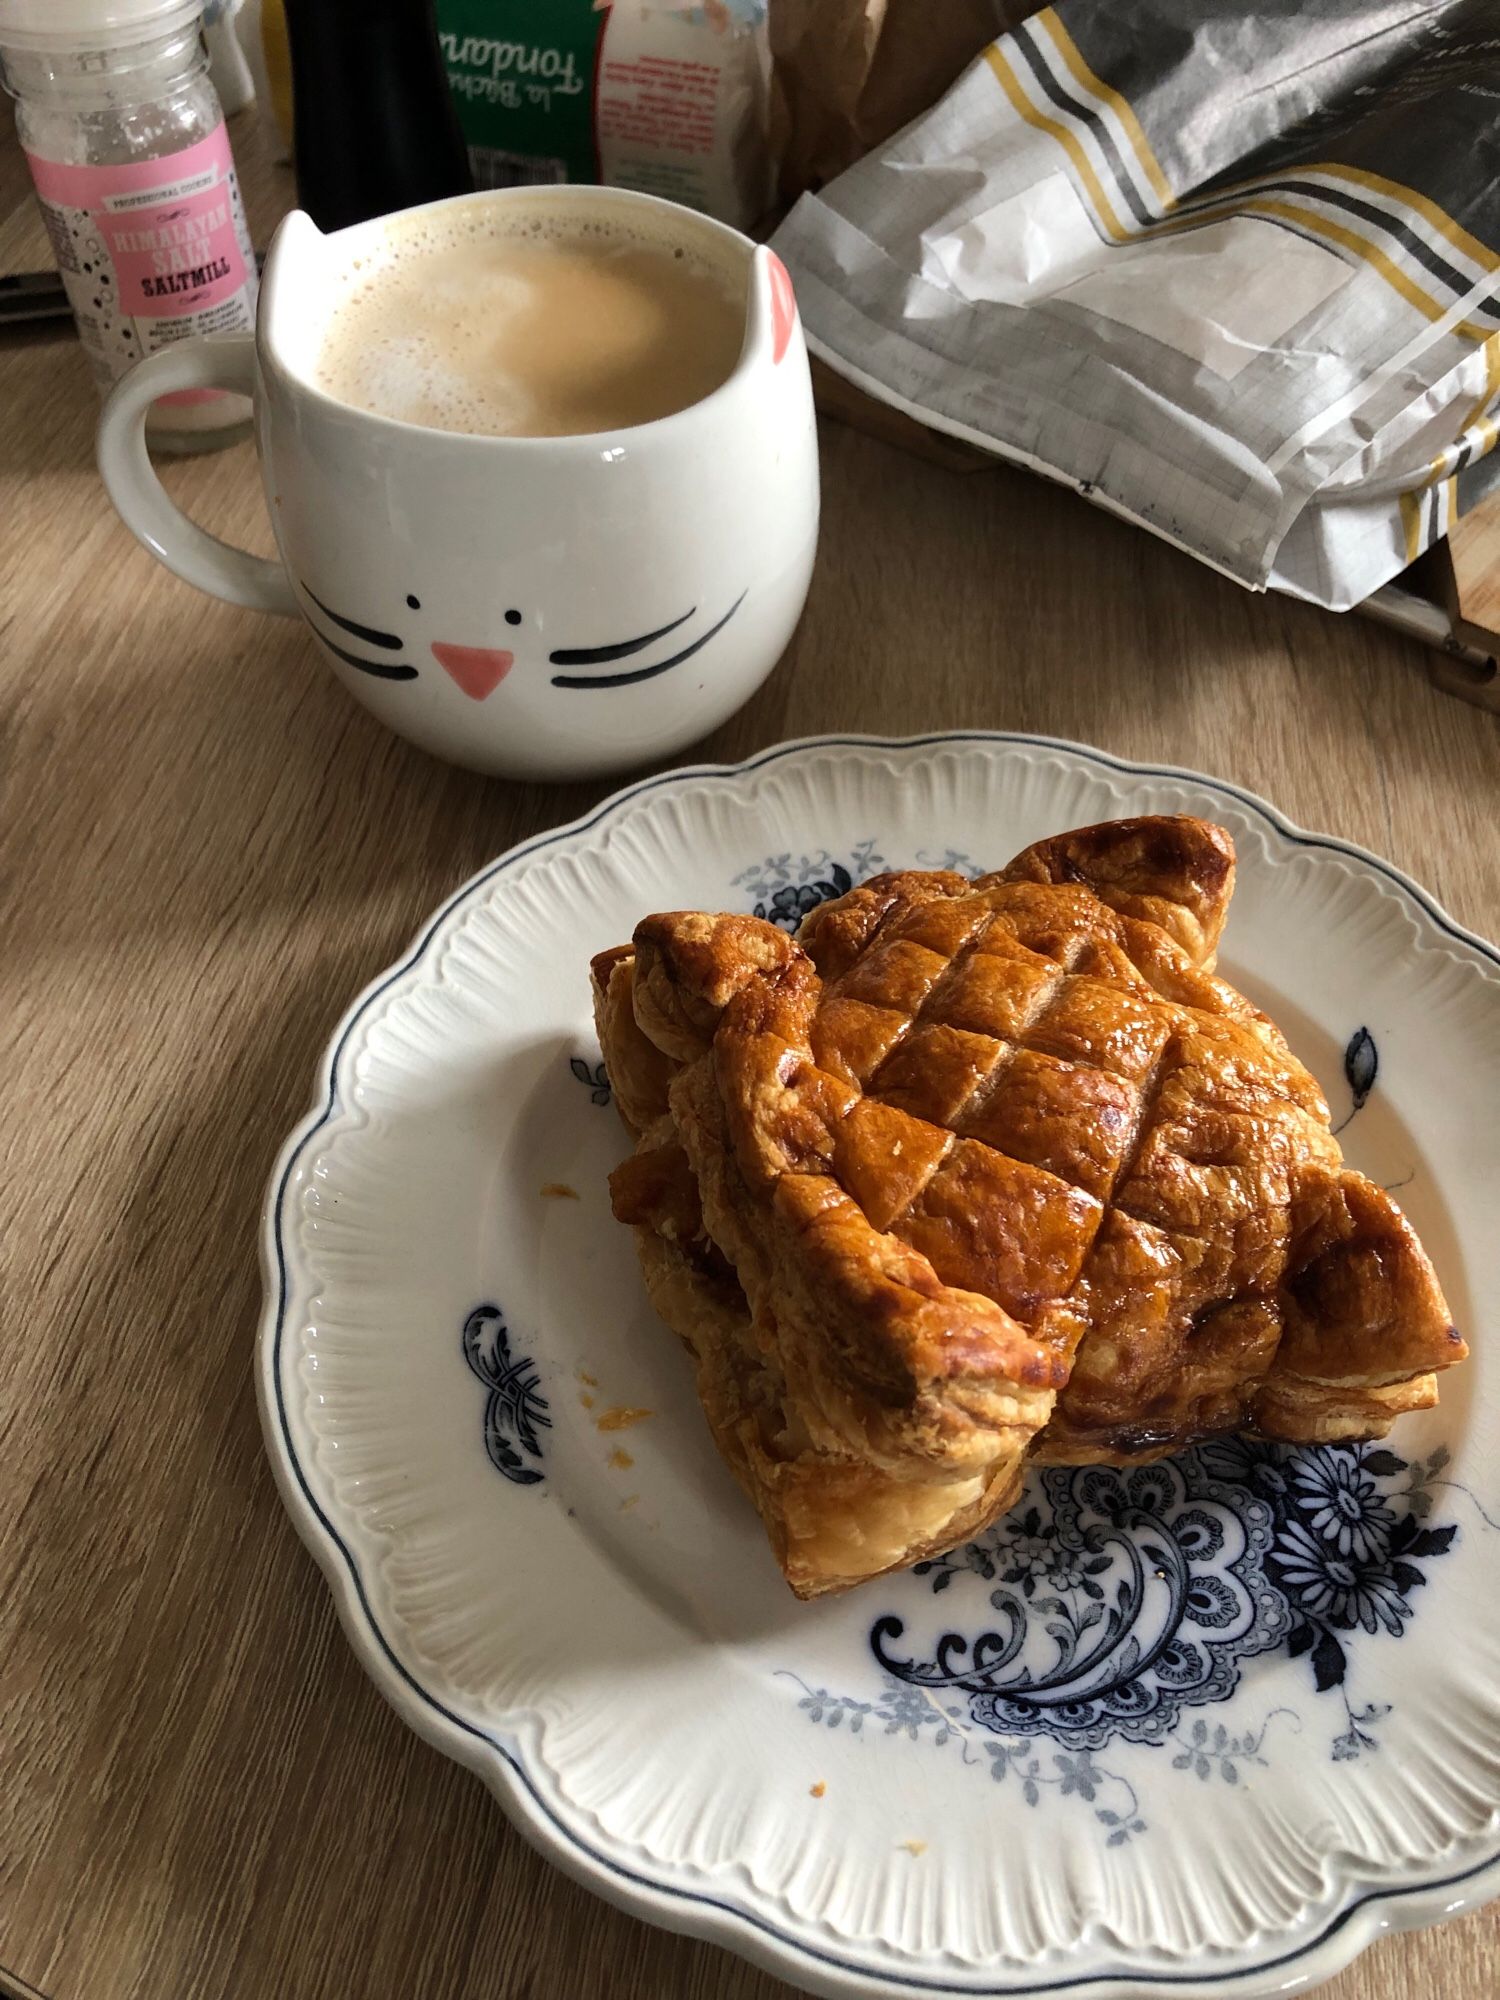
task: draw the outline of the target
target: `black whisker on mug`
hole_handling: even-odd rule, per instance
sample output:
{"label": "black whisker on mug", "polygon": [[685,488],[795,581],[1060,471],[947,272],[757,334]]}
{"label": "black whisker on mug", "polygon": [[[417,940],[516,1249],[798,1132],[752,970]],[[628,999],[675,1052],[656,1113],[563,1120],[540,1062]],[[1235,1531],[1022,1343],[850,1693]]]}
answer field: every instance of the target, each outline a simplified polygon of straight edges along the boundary
{"label": "black whisker on mug", "polygon": [[558,665],[580,665],[601,664],[629,656],[676,629],[695,613],[696,607],[691,607],[689,611],[665,626],[638,638],[597,647],[562,649],[552,652],[549,656],[550,663]]}
{"label": "black whisker on mug", "polygon": [[398,636],[367,627],[338,613],[328,606],[304,584],[303,589],[314,605],[331,621],[354,636],[370,644],[389,650],[401,650],[405,642]]}
{"label": "black whisker on mug", "polygon": [[[742,591],[740,596],[721,619],[697,640],[678,653],[657,664],[616,674],[588,676],[556,675],[552,677],[552,685],[559,688],[578,689],[608,688],[624,686],[650,679],[682,663],[694,655],[724,628],[743,602],[746,593]],[[555,653],[550,656],[554,662],[564,657],[579,658],[579,654],[565,655]],[[596,652],[591,657],[608,657],[606,653]],[[663,630],[676,629],[670,626]]]}
{"label": "black whisker on mug", "polygon": [[354,654],[334,643],[323,634],[319,633],[320,642],[341,659],[361,671],[374,677],[395,681],[408,681],[418,677],[418,668],[403,662],[371,661]]}

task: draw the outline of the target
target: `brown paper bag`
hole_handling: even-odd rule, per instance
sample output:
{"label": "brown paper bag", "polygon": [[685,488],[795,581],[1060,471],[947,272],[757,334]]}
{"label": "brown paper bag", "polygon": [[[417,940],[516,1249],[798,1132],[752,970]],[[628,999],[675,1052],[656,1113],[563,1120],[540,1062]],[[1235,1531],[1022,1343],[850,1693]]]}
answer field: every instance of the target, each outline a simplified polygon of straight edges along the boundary
{"label": "brown paper bag", "polygon": [[1040,0],[770,0],[769,21],[773,68],[772,143],[781,163],[780,192],[789,200],[835,176],[933,104],[980,51],[999,34],[1037,9]]}

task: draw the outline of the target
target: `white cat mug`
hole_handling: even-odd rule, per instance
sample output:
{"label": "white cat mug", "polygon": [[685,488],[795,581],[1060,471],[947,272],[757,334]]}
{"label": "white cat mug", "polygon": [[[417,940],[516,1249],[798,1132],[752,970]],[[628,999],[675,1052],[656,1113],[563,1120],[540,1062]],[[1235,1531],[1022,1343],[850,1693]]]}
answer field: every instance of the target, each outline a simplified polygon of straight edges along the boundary
{"label": "white cat mug", "polygon": [[[737,365],[719,388],[678,413],[631,428],[582,436],[513,439],[423,428],[336,401],[315,385],[313,370],[328,317],[390,232],[420,226],[420,209],[324,235],[299,211],[283,222],[268,256],[255,333],[194,336],[144,359],[117,385],[99,420],[98,461],[109,495],[131,532],[173,572],[204,591],[237,604],[306,619],[335,674],[384,724],[437,756],[505,777],[579,778],[642,766],[697,740],[739,708],[778,662],[804,605],[819,520],[816,437],[806,351],[788,276],[775,254],[732,229],[655,198],[616,190],[561,186],[483,192],[456,199],[472,204],[630,206],[635,226],[664,232],[725,272],[744,296],[746,331]],[[233,549],[194,524],[168,498],[146,454],[145,413],[158,395],[210,388],[251,393],[261,471],[280,562]]]}

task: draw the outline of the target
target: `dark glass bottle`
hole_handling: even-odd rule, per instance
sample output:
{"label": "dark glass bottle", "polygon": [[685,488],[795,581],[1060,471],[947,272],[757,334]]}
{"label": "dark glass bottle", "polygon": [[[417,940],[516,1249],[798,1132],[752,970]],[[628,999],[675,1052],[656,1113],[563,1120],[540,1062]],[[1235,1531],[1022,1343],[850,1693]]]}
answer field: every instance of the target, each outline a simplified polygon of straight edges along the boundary
{"label": "dark glass bottle", "polygon": [[293,79],[294,143],[299,202],[321,230],[331,230],[395,210],[471,190],[474,182],[438,46],[433,0],[285,0]]}

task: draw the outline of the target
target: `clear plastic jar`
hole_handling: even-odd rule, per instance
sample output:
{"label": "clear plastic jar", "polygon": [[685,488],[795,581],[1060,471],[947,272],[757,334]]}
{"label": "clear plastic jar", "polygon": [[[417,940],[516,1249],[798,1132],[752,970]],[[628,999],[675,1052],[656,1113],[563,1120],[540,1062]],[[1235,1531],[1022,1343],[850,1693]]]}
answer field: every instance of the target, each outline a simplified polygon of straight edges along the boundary
{"label": "clear plastic jar", "polygon": [[[0,0],[0,80],[17,101],[17,124],[58,265],[101,395],[140,356],[191,334],[253,327],[258,280],[221,107],[208,75],[198,0]],[[165,398],[154,405],[146,432],[154,447],[177,452],[213,449],[248,432],[250,411],[245,397],[207,389]]]}

